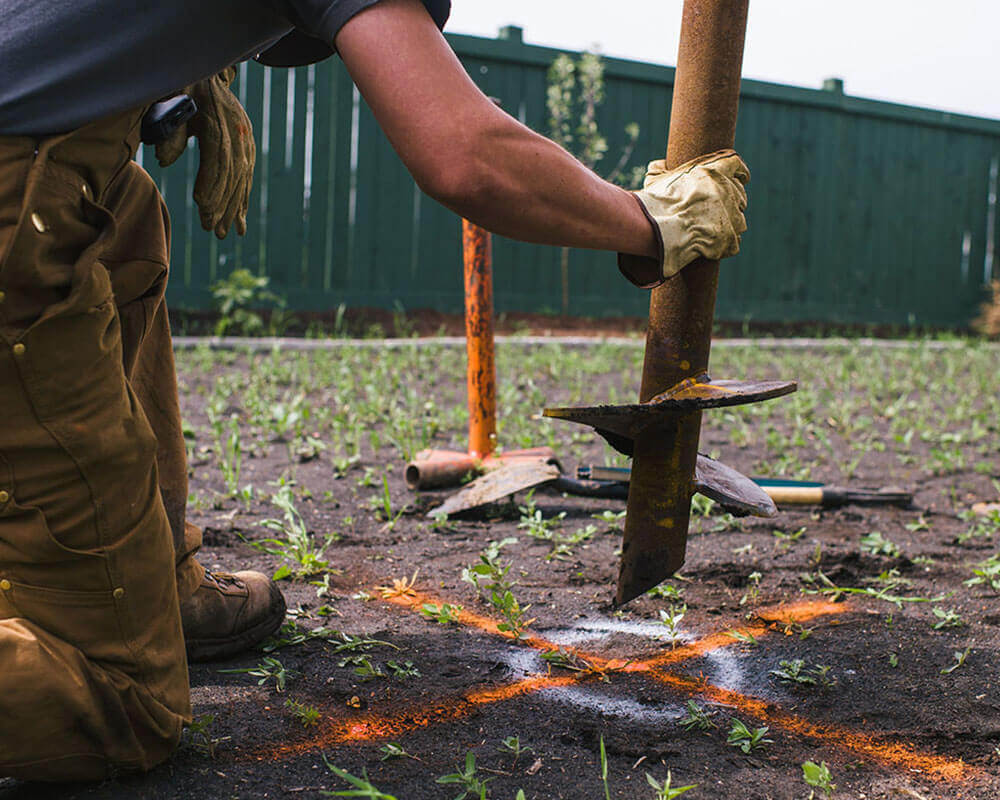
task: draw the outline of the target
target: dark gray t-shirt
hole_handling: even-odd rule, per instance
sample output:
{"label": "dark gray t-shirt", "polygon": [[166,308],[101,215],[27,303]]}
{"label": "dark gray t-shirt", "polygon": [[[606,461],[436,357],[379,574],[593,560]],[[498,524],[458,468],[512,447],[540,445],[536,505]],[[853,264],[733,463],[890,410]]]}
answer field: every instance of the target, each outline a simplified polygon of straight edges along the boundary
{"label": "dark gray t-shirt", "polygon": [[[180,0],[123,3],[107,0],[0,0],[0,135],[42,135],[65,132],[108,115],[156,100],[237,62],[261,53],[290,33],[305,34],[328,44],[351,17],[379,0]],[[422,0],[439,26],[443,27],[450,10],[450,0]],[[288,63],[287,48],[296,44],[292,39],[283,39],[284,55],[277,63]],[[307,48],[314,58],[317,47]]]}

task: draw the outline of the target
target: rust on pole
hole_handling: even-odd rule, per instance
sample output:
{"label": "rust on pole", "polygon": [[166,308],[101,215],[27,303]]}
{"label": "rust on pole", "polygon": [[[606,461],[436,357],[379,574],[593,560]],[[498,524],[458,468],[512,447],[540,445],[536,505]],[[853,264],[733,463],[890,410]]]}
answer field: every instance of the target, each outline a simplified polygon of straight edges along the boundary
{"label": "rust on pole", "polygon": [[491,237],[489,233],[468,220],[463,220],[463,243],[465,295],[465,317],[468,361],[467,376],[469,419],[469,454],[477,458],[485,458],[494,451],[496,444],[496,373],[494,348],[493,299],[491,253]]}
{"label": "rust on pole", "polygon": [[[700,409],[676,416],[655,434],[637,438],[635,444],[617,597],[617,603],[627,602],[661,582],[683,565],[689,522],[691,487],[697,456],[702,414]],[[748,6],[748,0],[685,0],[666,154],[668,168],[703,154],[730,147],[734,144]],[[640,398],[645,403],[689,378],[707,374],[719,268],[718,262],[698,259],[652,293]]]}
{"label": "rust on pole", "polygon": [[[530,480],[536,473],[539,480],[551,480],[551,465],[556,463],[552,448],[542,447],[496,453],[496,431],[497,415],[491,244],[491,234],[467,220],[462,220],[467,352],[467,380],[469,419],[468,451],[423,450],[406,466],[405,479],[410,490],[424,490],[458,485],[471,474],[496,471],[506,466],[512,467],[506,479],[502,476],[489,484],[490,490],[506,486],[512,487],[508,494],[518,491],[517,480]],[[455,511],[475,507],[483,494],[454,498],[445,509]],[[537,472],[533,473],[524,465],[535,465]],[[435,508],[429,516],[439,513]]]}
{"label": "rust on pole", "polygon": [[[763,401],[796,391],[796,383],[785,381],[712,380],[708,372],[719,263],[699,258],[651,294],[650,313],[639,402],[631,405],[546,409],[544,415],[591,426],[615,448],[633,458],[616,603],[627,603],[673,574],[684,562],[692,494],[698,491],[742,512],[769,517],[777,513],[773,502],[736,471],[698,455],[702,410]],[[748,5],[748,0],[685,0],[666,161],[671,168],[704,154],[732,147],[734,143]]]}

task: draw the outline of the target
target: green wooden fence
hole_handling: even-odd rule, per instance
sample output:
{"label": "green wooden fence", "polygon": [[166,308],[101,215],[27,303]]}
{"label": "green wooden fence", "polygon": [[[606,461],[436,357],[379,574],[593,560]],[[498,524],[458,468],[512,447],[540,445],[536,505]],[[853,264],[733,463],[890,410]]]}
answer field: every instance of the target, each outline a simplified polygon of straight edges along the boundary
{"label": "green wooden fence", "polygon": [[[718,300],[719,319],[965,326],[975,313],[987,278],[1000,272],[994,264],[997,167],[1000,156],[1000,122],[848,97],[835,80],[819,91],[745,80],[736,145],[752,168],[750,227],[740,256],[725,262]],[[259,156],[247,236],[219,242],[200,228],[190,195],[198,163],[194,147],[171,169],[160,171],[147,151],[145,162],[166,196],[173,220],[173,269],[168,296],[175,308],[211,308],[210,284],[240,266],[268,276],[293,310],[326,310],[341,305],[455,311],[462,309],[460,220],[417,190],[336,58],[320,64],[288,71],[243,64],[237,88],[256,126]],[[507,29],[498,40],[450,34],[450,42],[477,83],[523,122],[544,132],[546,70],[559,51],[521,43],[518,29]],[[641,131],[634,162],[663,153],[674,69],[608,58],[606,63],[607,97],[599,121],[610,142],[608,162],[617,160],[627,122],[638,122]],[[495,289],[497,310],[560,311],[561,289],[558,250],[495,238]],[[646,314],[648,295],[619,278],[612,253],[572,251],[570,313],[603,316]]]}

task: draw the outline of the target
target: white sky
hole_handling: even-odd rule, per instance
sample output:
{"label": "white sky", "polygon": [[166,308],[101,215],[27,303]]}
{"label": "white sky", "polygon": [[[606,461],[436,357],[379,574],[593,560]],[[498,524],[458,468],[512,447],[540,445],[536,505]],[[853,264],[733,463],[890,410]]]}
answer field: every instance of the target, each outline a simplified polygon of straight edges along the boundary
{"label": "white sky", "polygon": [[[819,89],[825,77],[842,77],[848,94],[1000,119],[1000,0],[751,0],[744,77]],[[597,47],[605,55],[674,65],[676,59],[682,0],[454,0],[449,32],[494,37],[501,26],[512,24],[523,27],[525,42],[576,50]]]}

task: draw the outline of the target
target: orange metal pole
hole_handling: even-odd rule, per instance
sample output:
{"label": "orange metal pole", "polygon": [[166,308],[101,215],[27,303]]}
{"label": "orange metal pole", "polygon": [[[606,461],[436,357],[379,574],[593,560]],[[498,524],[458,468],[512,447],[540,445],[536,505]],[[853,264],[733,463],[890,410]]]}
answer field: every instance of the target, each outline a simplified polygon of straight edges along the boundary
{"label": "orange metal pole", "polygon": [[463,220],[463,240],[467,353],[468,357],[467,378],[469,413],[469,454],[483,459],[493,453],[496,446],[496,375],[494,342],[491,235],[468,220]]}

